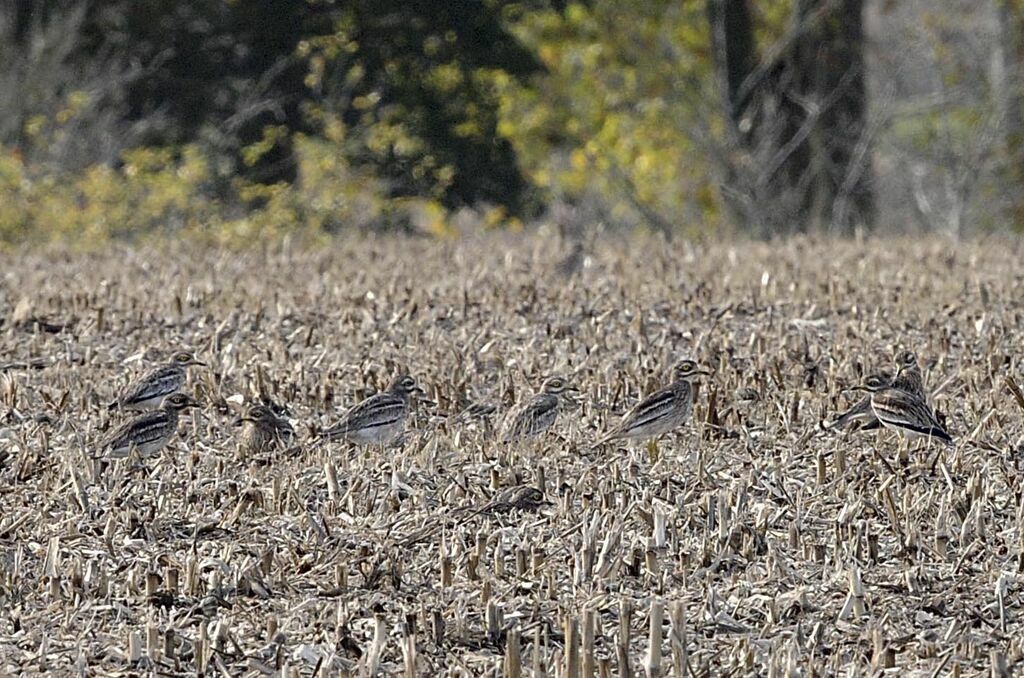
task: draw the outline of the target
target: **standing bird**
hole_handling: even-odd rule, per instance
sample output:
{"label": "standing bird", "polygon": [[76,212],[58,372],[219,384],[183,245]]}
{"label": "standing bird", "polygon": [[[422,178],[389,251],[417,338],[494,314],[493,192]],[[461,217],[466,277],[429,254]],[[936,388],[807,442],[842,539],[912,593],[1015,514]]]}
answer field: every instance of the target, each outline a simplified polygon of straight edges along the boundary
{"label": "standing bird", "polygon": [[107,405],[109,410],[120,408],[136,410],[151,410],[160,406],[166,396],[177,393],[184,384],[188,368],[192,366],[205,366],[205,363],[199,361],[188,351],[179,351],[174,354],[168,363],[149,372],[140,378],[130,383],[119,397]]}
{"label": "standing bird", "polygon": [[244,414],[236,420],[235,424],[243,427],[240,438],[241,449],[248,454],[257,454],[278,447],[286,447],[292,444],[296,437],[292,424],[286,419],[275,414],[271,407],[264,405],[251,405]]}
{"label": "standing bird", "polygon": [[621,439],[648,439],[658,437],[683,425],[690,417],[693,407],[693,389],[692,382],[700,375],[708,376],[710,372],[699,369],[695,361],[686,359],[676,364],[673,369],[673,382],[644,399],[624,415],[620,423],[595,443],[592,447],[596,447],[608,442]]}
{"label": "standing bird", "polygon": [[322,438],[329,440],[343,439],[358,445],[366,445],[370,444],[387,445],[395,441],[402,435],[406,418],[410,410],[412,395],[424,393],[412,376],[404,375],[394,379],[387,390],[369,397],[350,409],[338,424],[325,430],[321,434]]}
{"label": "standing bird", "polygon": [[160,408],[140,415],[116,428],[102,441],[101,450],[110,458],[126,458],[134,447],[141,456],[149,456],[159,452],[177,433],[180,413],[186,409],[199,406],[197,402],[187,394],[175,393],[165,397]]}
{"label": "standing bird", "polygon": [[534,437],[545,431],[553,425],[561,408],[564,394],[569,391],[578,391],[577,387],[571,386],[566,378],[559,376],[548,377],[543,383],[540,392],[534,395],[508,412],[503,422],[501,440],[505,443]]}
{"label": "standing bird", "polygon": [[882,426],[907,435],[938,439],[950,446],[953,442],[951,436],[944,430],[922,396],[893,386],[875,374],[866,379],[864,385],[858,388],[869,392],[872,411]]}
{"label": "standing bird", "polygon": [[923,378],[917,357],[914,352],[905,349],[896,355],[897,374],[892,383],[892,388],[897,388],[920,397],[923,400],[927,400],[923,384]]}

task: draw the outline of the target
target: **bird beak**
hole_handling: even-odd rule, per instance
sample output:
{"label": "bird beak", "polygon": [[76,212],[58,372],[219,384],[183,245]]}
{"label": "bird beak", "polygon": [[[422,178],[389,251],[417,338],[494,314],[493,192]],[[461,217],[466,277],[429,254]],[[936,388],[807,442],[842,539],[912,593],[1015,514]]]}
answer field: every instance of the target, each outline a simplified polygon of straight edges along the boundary
{"label": "bird beak", "polygon": [[704,369],[700,369],[696,371],[698,375],[707,376],[711,376],[715,373],[714,372],[709,370]]}
{"label": "bird beak", "polygon": [[190,364],[190,365],[197,366],[208,367],[207,363],[197,360],[193,360]]}
{"label": "bird beak", "polygon": [[245,421],[252,421],[249,418],[242,416],[235,418],[232,423],[232,426],[235,427],[241,426]]}

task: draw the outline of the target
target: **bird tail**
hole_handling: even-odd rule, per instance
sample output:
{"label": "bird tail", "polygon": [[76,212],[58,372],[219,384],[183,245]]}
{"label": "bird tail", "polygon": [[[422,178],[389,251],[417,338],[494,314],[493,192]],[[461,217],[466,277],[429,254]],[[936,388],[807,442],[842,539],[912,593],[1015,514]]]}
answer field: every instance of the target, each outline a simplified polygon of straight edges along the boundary
{"label": "bird tail", "polygon": [[324,429],[318,432],[316,439],[321,442],[328,442],[337,440],[342,438],[350,429],[346,426],[335,426],[335,427]]}
{"label": "bird tail", "polygon": [[929,438],[934,438],[942,442],[948,446],[954,446],[954,441],[950,434],[940,427],[932,427],[927,434]]}
{"label": "bird tail", "polygon": [[[857,414],[852,412],[847,412],[832,420],[820,422],[821,429],[827,431],[847,428],[851,424],[857,424],[859,418]],[[881,423],[876,419],[860,423],[853,429],[857,431],[866,431],[881,428]]]}

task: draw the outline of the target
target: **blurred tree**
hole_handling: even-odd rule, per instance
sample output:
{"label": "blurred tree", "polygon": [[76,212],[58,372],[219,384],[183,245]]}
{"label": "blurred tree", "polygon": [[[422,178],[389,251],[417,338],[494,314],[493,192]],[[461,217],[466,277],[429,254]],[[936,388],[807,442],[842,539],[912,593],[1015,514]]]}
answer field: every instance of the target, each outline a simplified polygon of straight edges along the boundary
{"label": "blurred tree", "polygon": [[719,224],[715,176],[708,170],[715,154],[718,123],[709,85],[709,41],[704,16],[704,0],[657,0],[641,3],[625,3],[620,0],[592,0],[586,3],[572,2],[561,8],[519,8],[507,14],[516,37],[538,55],[546,71],[526,83],[499,76],[493,79],[501,104],[498,132],[511,141],[526,173],[550,200],[580,205],[584,213],[577,217],[589,223],[600,221],[620,227],[643,226],[669,234],[683,229],[691,233],[713,231]]}
{"label": "blurred tree", "polygon": [[788,29],[776,43],[759,51],[748,0],[707,0],[716,73],[730,128],[728,135],[737,154],[732,154],[726,173],[728,201],[739,221],[764,234],[821,229],[848,234],[857,226],[872,227],[875,215],[869,152],[871,132],[867,125],[867,100],[863,54],[862,0],[796,0]]}
{"label": "blurred tree", "polygon": [[322,133],[332,120],[342,121],[341,149],[351,163],[371,167],[385,179],[391,196],[428,196],[449,207],[484,201],[519,214],[530,207],[529,186],[519,171],[511,145],[495,133],[497,103],[488,74],[503,73],[520,80],[539,70],[539,62],[503,28],[502,11],[507,3],[496,0],[410,1],[334,0],[183,0],[171,3],[163,0],[14,0],[7,31],[15,40],[28,41],[33,26],[45,23],[53,8],[81,8],[85,14],[80,42],[67,67],[116,56],[117,63],[131,65],[136,76],[125,80],[120,105],[130,126],[130,145],[178,147],[198,139],[211,157],[211,181],[222,191],[235,191],[235,178],[262,184],[296,181],[298,169],[293,138],[296,133]]}
{"label": "blurred tree", "polygon": [[[294,182],[297,168],[292,148],[291,132],[304,129],[300,106],[307,93],[304,83],[305,66],[295,55],[296,46],[306,33],[325,27],[324,15],[305,3],[282,0],[265,0],[261,2],[221,2],[214,0],[186,0],[169,4],[160,0],[133,0],[122,2],[95,3],[86,48],[89,52],[112,50],[128,62],[140,63],[147,73],[126,86],[127,118],[137,123],[136,142],[143,145],[180,145],[200,136],[213,157],[216,176],[226,183],[238,175],[257,183]],[[241,150],[268,139],[259,157],[244,157]],[[284,133],[272,132],[279,125]]]}
{"label": "blurred tree", "polygon": [[1018,229],[1024,228],[1024,83],[1021,76],[1024,71],[1024,0],[999,0],[999,9],[1002,67],[1004,75],[1001,106],[1004,120],[1004,142],[1009,184],[1006,188],[1010,201],[1010,217]]}
{"label": "blurred tree", "polygon": [[540,62],[503,27],[502,8],[509,4],[495,0],[452,0],[442,3],[425,0],[351,0],[336,10],[333,33],[310,41],[308,47],[311,66],[310,84],[323,95],[323,112],[338,115],[346,127],[345,148],[350,159],[376,167],[391,183],[395,195],[412,193],[434,196],[447,207],[487,202],[507,208],[513,214],[529,211],[528,185],[518,168],[512,144],[496,133],[498,101],[491,82],[495,74],[521,81],[540,70]]}

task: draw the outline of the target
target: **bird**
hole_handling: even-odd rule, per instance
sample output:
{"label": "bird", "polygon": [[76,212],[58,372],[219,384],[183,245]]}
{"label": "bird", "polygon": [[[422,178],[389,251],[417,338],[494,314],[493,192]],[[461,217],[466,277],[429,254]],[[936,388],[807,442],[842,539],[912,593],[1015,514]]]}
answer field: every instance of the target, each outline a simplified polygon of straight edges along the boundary
{"label": "bird", "polygon": [[358,445],[388,445],[399,439],[403,432],[405,421],[408,415],[413,395],[425,393],[411,375],[400,375],[393,380],[386,391],[371,396],[352,407],[336,425],[321,432],[321,438],[328,440],[342,439]]}
{"label": "bird", "polygon": [[530,485],[522,484],[503,489],[481,506],[467,506],[456,508],[451,512],[448,520],[438,520],[429,522],[398,543],[403,549],[424,541],[443,529],[450,529],[454,524],[482,514],[493,516],[514,511],[535,512],[545,507],[553,506],[554,502],[547,500],[542,490]]}
{"label": "bird", "polygon": [[[857,430],[871,430],[880,428],[881,426],[871,407],[871,395],[866,395],[843,413],[827,424],[827,428],[843,428],[855,423]],[[882,381],[888,385],[892,383],[892,375],[880,372],[869,376],[875,379]],[[860,390],[855,387],[847,390]]]}
{"label": "bird", "polygon": [[449,420],[454,424],[460,423],[465,424],[472,428],[478,426],[489,438],[493,432],[493,426],[492,417],[498,408],[493,402],[473,401],[467,401],[467,404],[459,410],[449,415]]}
{"label": "bird", "polygon": [[[897,369],[895,377],[880,373],[873,375],[887,382],[892,388],[896,388],[912,394],[927,402],[927,398],[923,386],[923,380],[917,357],[912,351],[904,350],[896,353],[895,360]],[[882,427],[871,408],[870,395],[862,398],[845,412],[828,424],[828,428],[844,428],[851,424],[857,424],[857,430],[870,430]]]}
{"label": "bird", "polygon": [[857,388],[870,392],[871,410],[882,426],[912,437],[916,436],[939,440],[949,445],[953,444],[953,439],[938,422],[933,412],[922,396],[893,386],[876,375],[867,377],[863,385]]}
{"label": "bird", "polygon": [[550,501],[546,500],[543,492],[538,488],[528,485],[518,485],[501,490],[487,503],[472,514],[477,515],[484,513],[491,514],[505,513],[513,510],[528,511],[536,511],[545,506],[553,505]]}
{"label": "bird", "polygon": [[169,362],[147,373],[127,386],[120,396],[108,404],[108,411],[119,408],[135,410],[151,410],[160,406],[166,396],[178,392],[184,384],[187,371],[190,366],[206,366],[203,362],[196,359],[193,354],[187,351],[179,351],[173,354]]}
{"label": "bird", "polygon": [[186,394],[175,393],[165,397],[159,408],[139,415],[115,429],[102,441],[101,450],[110,458],[126,458],[132,449],[137,449],[141,456],[150,456],[158,452],[173,438],[177,431],[180,413],[186,409],[200,406],[193,398]]}
{"label": "bird", "polygon": [[292,445],[296,437],[293,426],[288,420],[275,414],[271,407],[258,404],[249,407],[242,416],[235,421],[235,426],[242,425],[240,443],[242,450],[250,454],[260,453],[275,447]]}
{"label": "bird", "polygon": [[555,270],[562,278],[570,278],[576,274],[582,267],[585,261],[585,250],[582,242],[576,241],[567,255],[556,264]]}
{"label": "bird", "polygon": [[498,409],[497,405],[487,402],[472,402],[459,413],[456,418],[466,420],[488,420]]}
{"label": "bird", "polygon": [[923,378],[916,354],[909,350],[903,350],[896,355],[897,374],[891,386],[918,396],[923,400],[927,400],[923,385]]}
{"label": "bird", "polygon": [[673,369],[673,380],[671,384],[655,392],[636,405],[624,415],[620,423],[609,431],[591,447],[596,447],[609,442],[622,439],[648,439],[658,437],[679,427],[689,419],[693,406],[693,391],[692,382],[702,375],[710,375],[709,371],[701,370],[695,361],[686,359],[677,363]]}
{"label": "bird", "polygon": [[503,421],[501,439],[504,443],[535,437],[550,428],[555,421],[561,408],[566,391],[579,391],[563,376],[553,376],[545,379],[539,392],[510,410]]}

